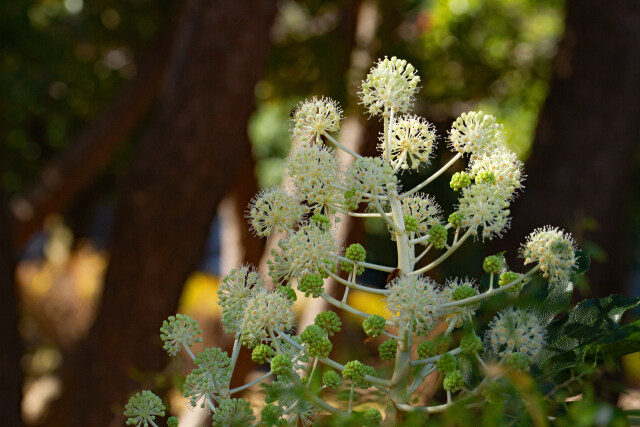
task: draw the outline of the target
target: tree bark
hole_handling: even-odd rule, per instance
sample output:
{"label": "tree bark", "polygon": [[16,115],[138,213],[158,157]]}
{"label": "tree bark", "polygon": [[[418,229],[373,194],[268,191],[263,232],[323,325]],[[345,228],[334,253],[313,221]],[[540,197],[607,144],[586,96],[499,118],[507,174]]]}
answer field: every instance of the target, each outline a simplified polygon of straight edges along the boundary
{"label": "tree bark", "polygon": [[110,249],[111,259],[99,315],[86,343],[69,365],[75,374],[67,384],[69,418],[62,425],[123,425],[122,408],[131,393],[150,384],[140,384],[132,379],[132,374],[143,378],[142,373],[161,369],[166,359],[159,338],[159,327],[164,319],[175,312],[185,278],[198,266],[217,205],[232,184],[234,173],[249,152],[246,124],[253,107],[253,88],[259,77],[268,46],[270,26],[276,10],[274,1],[256,1],[236,2],[199,0],[191,3],[184,19],[184,27],[177,39],[159,114],[142,140],[118,204]]}
{"label": "tree bark", "polygon": [[[510,252],[515,254],[515,249],[534,228],[549,224],[561,226],[578,234],[579,240],[589,240],[598,245],[607,255],[605,262],[593,262],[588,276],[594,296],[625,292],[629,241],[625,226],[625,206],[632,188],[631,179],[634,152],[637,148],[640,134],[640,30],[640,2],[623,0],[603,2],[596,0],[570,0],[567,5],[565,35],[559,47],[549,94],[539,119],[532,154],[526,165],[527,176],[524,193],[513,208],[513,226],[508,235]],[[594,219],[598,226],[595,230],[582,233],[584,219]]]}
{"label": "tree bark", "polygon": [[0,193],[0,337],[2,335],[3,347],[0,353],[0,411],[4,425],[21,426],[22,374],[20,364],[22,346],[18,331],[18,303],[13,275],[14,269],[13,242],[12,230],[8,208],[4,195]]}

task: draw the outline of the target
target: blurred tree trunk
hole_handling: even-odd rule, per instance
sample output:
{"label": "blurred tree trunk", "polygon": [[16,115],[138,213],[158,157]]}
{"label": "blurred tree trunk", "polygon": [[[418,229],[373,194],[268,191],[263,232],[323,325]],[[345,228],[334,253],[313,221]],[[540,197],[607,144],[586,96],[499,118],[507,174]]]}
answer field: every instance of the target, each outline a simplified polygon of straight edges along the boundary
{"label": "blurred tree trunk", "polygon": [[[603,2],[598,0],[570,0],[567,5],[566,26],[564,37],[559,47],[550,92],[540,116],[531,157],[526,164],[527,178],[525,192],[516,203],[513,211],[513,227],[508,234],[510,253],[514,253],[516,248],[534,228],[549,224],[561,226],[575,232],[580,240],[593,241],[607,254],[605,262],[593,262],[588,276],[594,296],[625,292],[629,241],[625,226],[625,208],[630,191],[635,188],[631,181],[634,152],[637,148],[640,134],[640,2],[623,0]],[[595,220],[597,228],[589,233],[585,220]]]}
{"label": "blurred tree trunk", "polygon": [[236,170],[249,153],[246,124],[253,107],[253,92],[268,48],[270,27],[276,10],[274,1],[202,1],[192,2],[176,41],[158,116],[142,140],[118,204],[110,249],[111,257],[99,314],[87,342],[68,365],[70,375],[66,384],[66,420],[56,420],[54,424],[74,426],[123,425],[122,408],[130,394],[142,386],[131,378],[145,379],[144,372],[162,369],[165,359],[158,333],[162,320],[175,312],[185,278],[198,266],[218,203],[229,190]]}
{"label": "blurred tree trunk", "polygon": [[13,278],[14,265],[12,228],[8,208],[4,194],[0,194],[0,333],[4,345],[0,353],[0,414],[2,414],[3,425],[14,426],[22,426],[20,405],[22,394],[22,377],[20,361],[22,347],[18,331],[18,304],[15,285]]}

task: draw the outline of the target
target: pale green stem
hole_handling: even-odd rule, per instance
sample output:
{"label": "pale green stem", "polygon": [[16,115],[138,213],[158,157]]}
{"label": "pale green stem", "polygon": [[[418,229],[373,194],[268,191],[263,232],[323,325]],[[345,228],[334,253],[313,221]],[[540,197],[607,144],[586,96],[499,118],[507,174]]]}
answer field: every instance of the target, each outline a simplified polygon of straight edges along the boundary
{"label": "pale green stem", "polygon": [[454,316],[451,320],[449,325],[443,336],[448,336],[453,330],[454,329],[457,322],[457,315],[454,315]]}
{"label": "pale green stem", "polygon": [[231,395],[246,389],[266,379],[273,374],[270,370],[269,372],[254,380],[248,383],[238,387],[230,390],[229,394]]}
{"label": "pale green stem", "polygon": [[379,200],[376,198],[373,199],[376,209],[381,213],[382,217],[387,223],[396,233],[400,232],[401,228],[397,225],[399,224],[403,224],[403,220],[402,218],[402,222],[397,222],[397,220],[396,215],[392,213],[392,218],[394,219],[390,219],[387,215],[384,215],[385,212],[380,204]]}
{"label": "pale green stem", "polygon": [[414,275],[421,274],[430,270],[434,268],[444,261],[456,251],[464,242],[471,234],[472,230],[470,228],[457,243],[453,245],[442,255],[431,263],[426,266],[412,272],[408,275]]}
{"label": "pale green stem", "polygon": [[[396,269],[394,267],[386,266],[359,261],[357,264],[366,268],[372,269],[385,272],[391,272]],[[354,264],[354,262],[345,257],[341,256],[336,257],[341,261],[347,262],[351,264]]]}
{"label": "pale green stem", "polygon": [[436,370],[436,366],[432,364],[427,364],[422,367],[420,371],[413,381],[407,392],[407,401],[410,397],[425,379],[429,375]]}
{"label": "pale green stem", "polygon": [[536,266],[523,275],[511,282],[503,286],[491,290],[475,296],[460,300],[447,303],[440,305],[441,308],[445,308],[459,306],[478,301],[488,298],[492,296],[503,292],[523,281],[534,274],[539,270],[539,266]]}
{"label": "pale green stem", "polygon": [[[340,308],[351,313],[359,316],[366,319],[371,316],[371,314],[363,312],[352,307],[347,304],[338,300],[325,293],[323,293],[319,296],[326,301],[338,308]],[[386,323],[389,324],[389,322]]]}
{"label": "pale green stem", "polygon": [[324,409],[331,413],[336,414],[346,414],[346,412],[334,407],[331,405],[325,402],[317,396],[313,395],[312,398],[314,402]]}
{"label": "pale green stem", "polygon": [[355,157],[356,158],[361,158],[363,157],[359,154],[351,150],[342,144],[326,132],[323,132],[323,136],[324,136],[330,141],[338,148]]}
{"label": "pale green stem", "polygon": [[[419,359],[411,362],[411,366],[416,366],[437,362],[442,356],[442,354],[425,359]],[[450,353],[451,355],[455,355],[461,353],[462,349],[459,347],[456,348],[443,354]]]}
{"label": "pale green stem", "polygon": [[493,288],[494,277],[494,273],[490,273],[490,281],[488,291],[491,291]]}
{"label": "pale green stem", "polygon": [[352,412],[353,397],[354,391],[354,385],[353,380],[351,383],[349,399],[348,412],[350,415]]}
{"label": "pale green stem", "polygon": [[284,353],[280,347],[280,346],[276,338],[272,329],[268,327],[267,330],[272,341],[275,347],[277,352],[282,354]]}
{"label": "pale green stem", "polygon": [[483,360],[477,352],[475,352],[475,355],[478,361],[482,366],[482,367],[486,369],[487,367],[486,363]]}
{"label": "pale green stem", "polygon": [[426,248],[418,257],[414,259],[414,263],[416,263],[426,255],[433,246],[433,244],[429,244]]}
{"label": "pale green stem", "polygon": [[[340,277],[334,273],[329,272],[330,277],[334,278],[337,282],[346,286],[347,287],[374,294],[388,295],[390,291],[386,289],[382,289],[372,288],[360,285],[356,283],[345,280]],[[344,299],[343,302],[347,302]]]}
{"label": "pale green stem", "polygon": [[306,388],[309,388],[318,363],[318,357],[314,358],[314,362],[312,366],[311,372],[309,374],[306,386]]}
{"label": "pale green stem", "polygon": [[448,169],[452,165],[459,159],[462,157],[462,153],[457,153],[450,161],[428,178],[424,181],[410,190],[402,194],[400,197],[402,199],[409,196],[418,191],[430,183],[438,177]]}
{"label": "pale green stem", "polygon": [[429,414],[443,412],[453,405],[453,402],[440,405],[425,407],[415,407],[411,405],[407,404],[396,404],[396,408],[404,412],[418,412],[431,413]]}

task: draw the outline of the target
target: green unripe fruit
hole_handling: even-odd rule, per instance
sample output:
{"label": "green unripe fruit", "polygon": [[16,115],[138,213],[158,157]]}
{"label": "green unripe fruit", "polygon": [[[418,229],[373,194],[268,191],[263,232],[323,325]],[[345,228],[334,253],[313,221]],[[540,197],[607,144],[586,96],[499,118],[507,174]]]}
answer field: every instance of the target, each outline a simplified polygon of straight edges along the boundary
{"label": "green unripe fruit", "polygon": [[480,171],[476,176],[475,180],[477,184],[485,183],[494,184],[496,183],[496,178],[494,173],[490,171]]}
{"label": "green unripe fruit", "polygon": [[379,353],[382,360],[387,361],[393,360],[396,354],[397,350],[397,345],[398,345],[397,341],[393,339],[389,339],[381,344],[379,347]]}
{"label": "green unripe fruit", "polygon": [[452,177],[450,182],[450,186],[454,191],[458,191],[463,188],[469,186],[471,183],[471,179],[469,175],[465,172],[456,172]]}
{"label": "green unripe fruit", "polygon": [[483,266],[483,270],[487,273],[491,273],[496,274],[500,273],[500,272],[503,267],[502,259],[498,256],[494,255],[493,256],[489,256],[484,259]]}
{"label": "green unripe fruit", "polygon": [[329,229],[331,224],[329,218],[319,213],[313,213],[315,214],[311,216],[310,220],[316,224],[320,229],[325,230]]}
{"label": "green unripe fruit", "polygon": [[[364,262],[366,258],[366,251],[363,246],[358,243],[354,243],[347,248],[345,252],[345,257],[354,263],[360,262]],[[352,272],[355,266],[356,270],[356,274],[359,275],[364,272],[364,267],[360,265],[353,264],[346,261],[342,261],[341,264],[342,270],[346,272]]]}
{"label": "green unripe fruit", "polygon": [[251,357],[254,362],[258,364],[263,364],[267,362],[267,359],[273,357],[275,353],[274,349],[268,345],[260,344],[255,347],[252,352],[252,356]]}
{"label": "green unripe fruit", "polygon": [[516,352],[509,356],[506,360],[507,366],[515,370],[524,371],[528,369],[530,364],[528,359],[523,353]]}
{"label": "green unripe fruit", "polygon": [[405,225],[405,228],[407,232],[414,232],[418,231],[418,220],[414,217],[410,215],[405,214],[403,217]]}
{"label": "green unripe fruit", "polygon": [[345,379],[353,381],[353,383],[358,384],[364,382],[365,372],[365,365],[358,360],[354,360],[346,363],[345,368],[342,373],[342,375]]}
{"label": "green unripe fruit", "polygon": [[363,321],[363,328],[366,334],[370,337],[374,338],[380,335],[384,330],[386,323],[386,321],[384,317],[377,315],[372,315]]}
{"label": "green unripe fruit", "polygon": [[441,373],[447,373],[451,372],[455,370],[457,366],[457,358],[449,353],[445,353],[437,360],[437,371]]}
{"label": "green unripe fruit", "polygon": [[300,336],[302,340],[307,346],[309,356],[314,357],[319,357],[323,358],[327,357],[332,349],[332,343],[326,338],[324,329],[314,324],[307,327]]}
{"label": "green unripe fruit", "polygon": [[439,249],[444,248],[447,241],[447,234],[448,232],[444,225],[437,224],[433,224],[429,230],[429,235],[428,242],[433,244],[434,248]]}
{"label": "green unripe fruit", "polygon": [[[498,285],[501,287],[506,285],[520,278],[521,274],[513,272],[506,272],[502,274],[501,273]],[[524,281],[518,284],[514,285],[507,289],[507,292],[515,294],[519,294],[522,289],[524,285]]]}
{"label": "green unripe fruit", "polygon": [[455,213],[450,214],[448,218],[448,223],[449,223],[455,228],[459,228],[464,217],[457,212],[453,212]]}
{"label": "green unripe fruit", "polygon": [[283,409],[279,407],[272,403],[269,403],[262,409],[261,414],[261,423],[267,426],[271,427],[277,425],[283,413]]}
{"label": "green unripe fruit", "polygon": [[284,296],[286,298],[293,301],[297,301],[297,296],[295,290],[294,290],[289,286],[278,286],[277,288],[277,292]]}
{"label": "green unripe fruit", "polygon": [[177,427],[179,426],[179,422],[177,418],[178,417],[172,416],[167,419],[167,426],[170,427]]}
{"label": "green unripe fruit", "polygon": [[291,372],[293,364],[289,358],[283,354],[279,354],[272,358],[271,363],[271,370],[275,375],[284,377],[288,376]]}
{"label": "green unripe fruit", "polygon": [[460,342],[460,346],[463,354],[473,354],[482,350],[482,341],[479,337],[474,334],[473,335],[469,334],[464,336]]}
{"label": "green unripe fruit", "polygon": [[338,315],[332,311],[326,311],[318,314],[314,321],[315,325],[321,327],[329,336],[333,336],[333,335],[341,330],[341,322]]}
{"label": "green unripe fruit", "polygon": [[432,341],[424,341],[417,347],[418,357],[421,359],[425,359],[433,357],[437,354],[436,344]]}
{"label": "green unripe fruit", "polygon": [[300,279],[298,285],[298,289],[302,292],[304,292],[305,296],[313,295],[313,299],[319,297],[324,291],[323,284],[324,286],[324,280],[319,276],[315,274],[310,274]]}
{"label": "green unripe fruit", "polygon": [[324,385],[330,388],[335,390],[336,389],[340,386],[342,381],[340,375],[336,372],[332,370],[331,370],[324,372],[322,379]]}
{"label": "green unripe fruit", "polygon": [[436,345],[437,353],[440,354],[445,352],[448,351],[451,341],[451,337],[449,336],[442,336],[436,341]]}
{"label": "green unripe fruit", "polygon": [[365,427],[377,427],[381,425],[382,419],[382,415],[378,410],[374,408],[370,408],[365,411],[363,415],[363,423]]}
{"label": "green unripe fruit", "polygon": [[468,285],[462,285],[460,286],[454,290],[453,295],[453,299],[456,301],[462,300],[468,298],[478,295],[478,291],[473,287]]}
{"label": "green unripe fruit", "polygon": [[447,391],[449,391],[453,393],[458,391],[464,387],[465,383],[462,373],[458,370],[454,370],[446,374],[443,383],[443,388]]}

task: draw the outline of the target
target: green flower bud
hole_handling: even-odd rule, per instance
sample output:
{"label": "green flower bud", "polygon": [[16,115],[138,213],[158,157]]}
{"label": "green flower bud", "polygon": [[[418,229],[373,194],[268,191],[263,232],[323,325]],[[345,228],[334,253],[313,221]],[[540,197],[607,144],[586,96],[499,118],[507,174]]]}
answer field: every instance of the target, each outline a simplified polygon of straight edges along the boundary
{"label": "green flower bud", "polygon": [[455,370],[457,366],[457,358],[449,353],[445,353],[441,355],[437,362],[437,371],[441,373],[447,373],[451,372]]}
{"label": "green flower bud", "polygon": [[389,339],[381,344],[379,347],[379,353],[382,360],[387,361],[391,361],[395,357],[397,350],[397,341],[393,339]]}
{"label": "green flower bud", "polygon": [[277,288],[277,292],[284,296],[286,298],[293,301],[297,301],[297,296],[295,290],[294,290],[289,286],[278,286]]}
{"label": "green flower bud", "polygon": [[367,371],[366,366],[359,361],[355,360],[346,363],[345,368],[342,373],[343,378],[350,380],[357,386],[361,387],[359,386],[366,384],[365,375],[367,375]]}
{"label": "green flower bud", "polygon": [[128,418],[126,424],[129,425],[145,425],[152,424],[156,416],[164,416],[166,407],[165,406],[160,398],[149,390],[144,390],[131,397],[125,407],[124,415]]}
{"label": "green flower bud", "polygon": [[459,212],[454,212],[448,216],[448,223],[449,223],[455,228],[456,228],[460,227],[461,223],[464,218]]}
{"label": "green flower bud", "polygon": [[472,297],[478,295],[478,291],[473,287],[468,285],[461,285],[454,290],[453,295],[452,295],[454,300],[457,301]]}
{"label": "green flower bud", "polygon": [[254,415],[249,402],[242,399],[231,398],[233,399],[226,399],[219,402],[213,413],[213,426],[216,427],[237,426],[248,427],[256,419]]}
{"label": "green flower bud", "polygon": [[183,346],[187,346],[191,347],[194,343],[202,342],[202,338],[197,336],[203,332],[196,321],[187,315],[179,314],[175,316],[171,316],[165,321],[160,329],[161,334],[160,336],[164,344],[163,348],[172,356],[175,356]]}
{"label": "green flower bud", "polygon": [[324,291],[323,284],[324,286],[324,280],[319,276],[315,274],[310,274],[303,277],[298,283],[298,291],[304,292],[305,296],[313,295],[313,299],[319,297]]}
{"label": "green flower bud", "polygon": [[266,363],[268,358],[272,358],[275,354],[275,350],[268,345],[264,344],[260,344],[255,347],[252,352],[252,356],[251,357],[254,362],[260,365]]}
{"label": "green flower bud", "polygon": [[494,184],[496,183],[496,179],[494,174],[492,171],[488,171],[484,170],[486,171],[482,171],[477,174],[475,180],[477,184],[484,183]]}
{"label": "green flower bud", "polygon": [[[514,272],[509,271],[504,273],[500,275],[500,278],[498,284],[501,287],[506,285],[518,279],[521,275],[521,274]],[[512,286],[506,291],[518,295],[522,289],[524,285],[524,280],[518,284]]]}
{"label": "green flower bud", "polygon": [[442,336],[436,341],[436,345],[437,353],[441,354],[447,351],[448,351],[451,341],[451,337],[449,336]]}
{"label": "green flower bud", "polygon": [[456,172],[452,177],[450,182],[450,186],[454,191],[458,191],[463,188],[471,185],[471,179],[469,175],[465,172]]}
{"label": "green flower bud", "polygon": [[[342,271],[349,272],[353,271],[355,265],[354,263],[360,262],[364,262],[366,258],[366,251],[363,246],[358,243],[354,243],[347,248],[345,252],[345,258],[349,259],[352,263],[345,261],[341,262]],[[360,265],[357,265],[356,270],[356,274],[359,275],[364,272],[364,267]]]}
{"label": "green flower bud", "polygon": [[338,315],[333,311],[326,311],[318,314],[314,321],[315,325],[321,327],[329,336],[333,336],[333,335],[341,330],[341,322]]}
{"label": "green flower bud", "polygon": [[179,422],[177,418],[178,417],[172,416],[167,419],[167,426],[170,427],[177,427],[179,426]]}
{"label": "green flower bud", "polygon": [[384,330],[386,323],[386,321],[384,317],[377,315],[372,315],[363,321],[363,328],[366,334],[370,337],[374,338],[380,335]]}
{"label": "green flower bud", "polygon": [[439,249],[444,248],[447,241],[447,229],[443,226],[439,224],[434,224],[429,230],[429,235],[428,242],[433,244],[434,248]]}
{"label": "green flower bud", "polygon": [[419,359],[427,359],[432,357],[437,354],[436,344],[432,341],[426,341],[421,342],[417,349]]}
{"label": "green flower bud", "polygon": [[443,388],[447,391],[456,392],[463,388],[465,384],[465,382],[461,372],[457,369],[446,374],[443,383]]}
{"label": "green flower bud", "polygon": [[479,337],[474,334],[469,334],[464,336],[460,342],[461,351],[465,354],[473,354],[482,350],[482,341]]}
{"label": "green flower bud", "polygon": [[281,417],[283,413],[283,409],[279,407],[272,403],[269,403],[262,409],[261,414],[261,423],[268,427],[276,426]]}
{"label": "green flower bud", "polygon": [[418,230],[418,222],[417,218],[407,214],[406,213],[403,217],[406,231],[411,232],[417,232]]}
{"label": "green flower bud", "polygon": [[341,380],[340,375],[336,372],[332,370],[329,370],[324,373],[322,378],[323,384],[329,388],[336,390],[341,384]]}
{"label": "green flower bud", "polygon": [[496,274],[500,273],[500,272],[503,267],[503,263],[501,257],[496,255],[492,255],[494,256],[489,256],[484,259],[483,266],[483,270],[487,273],[491,273]]}
{"label": "green flower bud", "polygon": [[382,419],[382,415],[378,410],[374,408],[370,408],[365,411],[363,415],[363,423],[365,427],[377,427],[381,425]]}
{"label": "green flower bud", "polygon": [[323,230],[327,230],[329,229],[331,225],[330,221],[328,217],[319,213],[313,213],[315,214],[311,216],[310,220],[316,224],[317,226]]}
{"label": "green flower bud", "polygon": [[279,354],[272,358],[271,363],[271,371],[278,376],[287,377],[291,372],[293,365],[292,361],[285,354]]}
{"label": "green flower bud", "polygon": [[302,340],[307,346],[309,356],[314,357],[319,357],[323,358],[327,357],[332,349],[332,344],[325,335],[325,331],[321,327],[314,324],[315,325],[310,325],[304,330],[300,336]]}

